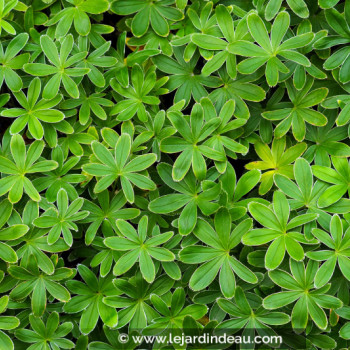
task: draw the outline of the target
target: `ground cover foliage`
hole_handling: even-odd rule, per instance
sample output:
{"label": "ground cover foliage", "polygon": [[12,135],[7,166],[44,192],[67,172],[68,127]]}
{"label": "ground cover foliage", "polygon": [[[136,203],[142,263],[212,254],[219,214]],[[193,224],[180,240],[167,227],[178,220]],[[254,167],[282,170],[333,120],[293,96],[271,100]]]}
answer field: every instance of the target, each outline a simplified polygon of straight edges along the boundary
{"label": "ground cover foliage", "polygon": [[[118,334],[204,334],[283,335],[283,349],[348,349],[350,336],[350,163],[350,1],[328,0],[33,0],[0,0],[0,123],[1,127],[0,178],[0,349],[78,349],[103,350],[144,348],[131,342],[121,343]],[[208,345],[167,345],[154,343],[153,349],[218,349]],[[255,348],[266,349],[278,346],[272,342]]]}

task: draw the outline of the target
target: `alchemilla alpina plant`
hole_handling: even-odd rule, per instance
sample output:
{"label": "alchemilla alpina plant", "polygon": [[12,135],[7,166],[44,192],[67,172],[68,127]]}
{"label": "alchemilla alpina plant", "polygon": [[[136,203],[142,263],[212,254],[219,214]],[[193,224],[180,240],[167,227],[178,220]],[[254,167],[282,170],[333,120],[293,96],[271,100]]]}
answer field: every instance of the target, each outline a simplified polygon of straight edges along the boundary
{"label": "alchemilla alpina plant", "polygon": [[[350,0],[0,0],[0,350],[115,350],[150,349],[158,350],[241,349],[349,349],[350,341]],[[179,342],[170,341],[176,336],[224,336],[234,336],[237,342]],[[144,341],[141,336],[163,336],[165,340]]]}

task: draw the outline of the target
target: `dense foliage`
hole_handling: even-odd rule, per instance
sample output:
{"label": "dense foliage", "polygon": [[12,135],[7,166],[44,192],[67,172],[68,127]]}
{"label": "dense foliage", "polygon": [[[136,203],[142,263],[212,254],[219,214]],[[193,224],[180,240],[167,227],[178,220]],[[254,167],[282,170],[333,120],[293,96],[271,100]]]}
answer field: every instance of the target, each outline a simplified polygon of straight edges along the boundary
{"label": "dense foliage", "polygon": [[[0,0],[0,173],[0,349],[67,349],[114,350],[144,348],[132,342],[122,343],[118,334],[210,334],[283,335],[283,349],[347,349],[350,345],[350,140],[350,0]],[[210,346],[153,344],[153,349],[218,349]],[[275,348],[273,343],[255,348]]]}

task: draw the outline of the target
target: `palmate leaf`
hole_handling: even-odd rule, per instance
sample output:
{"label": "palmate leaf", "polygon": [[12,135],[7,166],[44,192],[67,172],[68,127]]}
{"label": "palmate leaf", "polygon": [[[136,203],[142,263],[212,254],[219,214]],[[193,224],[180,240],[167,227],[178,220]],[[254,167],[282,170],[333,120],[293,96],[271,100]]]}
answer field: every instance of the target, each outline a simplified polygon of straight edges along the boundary
{"label": "palmate leaf", "polygon": [[83,209],[86,209],[89,213],[88,217],[82,220],[85,224],[86,222],[91,223],[88,228],[85,235],[85,241],[87,245],[91,244],[98,230],[101,225],[106,227],[110,226],[116,229],[116,220],[121,219],[127,220],[132,219],[140,215],[140,210],[135,208],[123,208],[127,201],[124,195],[121,191],[110,201],[111,196],[109,191],[105,190],[97,195],[98,203],[94,203],[86,200],[84,202]]}
{"label": "palmate leaf", "polygon": [[332,110],[324,111],[329,123],[322,127],[310,126],[307,127],[308,131],[306,139],[314,144],[309,147],[305,157],[310,163],[313,159],[316,165],[331,166],[331,161],[330,156],[347,157],[350,152],[350,147],[342,141],[347,138],[348,130],[347,125],[339,126],[339,127],[335,125],[335,120],[341,116],[342,112],[338,115],[334,109]]}
{"label": "palmate leaf", "polygon": [[167,186],[176,191],[178,193],[172,193],[156,198],[149,203],[149,210],[158,214],[166,214],[171,213],[183,208],[182,212],[180,214],[178,222],[179,233],[183,235],[187,235],[191,233],[196,225],[198,214],[198,208],[205,215],[210,215],[216,212],[220,206],[217,202],[217,200],[221,190],[220,185],[208,179],[205,180],[201,183],[196,181],[196,179],[193,173],[189,172],[181,182],[175,182],[172,177],[172,167],[168,164],[160,163],[157,168],[159,175]]}
{"label": "palmate leaf", "polygon": [[16,6],[19,2],[16,0],[11,0],[6,3],[6,7],[4,1],[1,2],[0,6],[1,18],[0,33],[1,35],[1,30],[3,30],[10,34],[15,35],[16,31],[14,27],[10,24],[8,20],[5,19],[11,12]]}
{"label": "palmate leaf", "polygon": [[26,343],[31,343],[37,346],[43,346],[48,343],[53,347],[57,346],[56,344],[63,346],[68,349],[74,348],[74,343],[64,337],[70,333],[73,327],[72,322],[65,322],[60,325],[59,322],[59,315],[57,312],[53,312],[48,317],[46,325],[43,322],[39,317],[31,315],[29,317],[30,324],[33,330],[21,329],[16,330],[16,337],[20,340]]}
{"label": "palmate leaf", "polygon": [[14,93],[14,95],[22,108],[16,108],[6,109],[1,112],[1,116],[16,118],[15,122],[11,124],[10,133],[15,134],[21,132],[27,125],[30,133],[35,139],[39,140],[43,138],[44,134],[44,126],[40,122],[49,123],[57,123],[63,120],[65,116],[62,112],[56,109],[52,109],[61,101],[62,96],[60,95],[48,100],[44,99],[38,100],[41,90],[41,82],[39,78],[35,78],[30,84],[28,88],[27,96],[21,91]]}
{"label": "palmate leaf", "polygon": [[316,126],[323,126],[327,124],[327,118],[320,112],[313,109],[312,107],[322,102],[326,97],[328,93],[328,88],[321,88],[310,91],[310,90],[314,83],[312,78],[309,78],[302,89],[299,91],[290,83],[286,83],[287,88],[290,99],[293,104],[293,108],[287,108],[263,113],[263,117],[269,120],[282,120],[276,127],[274,131],[275,136],[279,138],[286,134],[288,130],[292,127],[293,137],[299,142],[304,141],[306,130],[305,122]]}
{"label": "palmate leaf", "polygon": [[80,158],[76,156],[72,156],[65,158],[63,152],[62,148],[59,146],[52,150],[51,155],[51,159],[58,163],[58,167],[52,171],[48,172],[44,176],[36,178],[33,182],[35,187],[37,188],[39,192],[45,189],[45,196],[49,202],[53,202],[56,200],[58,191],[62,188],[66,191],[70,200],[74,200],[78,197],[78,193],[76,188],[77,184],[82,183],[86,178],[84,175],[73,172],[74,168],[77,164],[79,162]]}
{"label": "palmate leaf", "polygon": [[48,229],[40,229],[34,226],[33,221],[39,217],[39,206],[37,202],[32,201],[28,201],[23,210],[22,219],[19,214],[14,212],[9,221],[13,225],[18,225],[23,223],[29,227],[29,230],[23,239],[22,245],[18,248],[16,252],[21,261],[22,264],[27,264],[33,255],[37,262],[39,269],[48,275],[53,275],[55,268],[54,262],[50,258],[50,254],[61,253],[68,250],[69,246],[64,243],[63,239],[59,239],[55,244],[51,245],[47,244],[47,233]]}
{"label": "palmate leaf", "polygon": [[185,291],[181,288],[176,288],[171,297],[170,309],[166,304],[162,298],[156,295],[151,295],[151,301],[156,310],[162,315],[155,320],[149,326],[144,329],[142,333],[146,335],[151,334],[157,334],[161,333],[157,327],[161,327],[167,330],[171,329],[173,331],[180,328],[183,321],[185,317],[191,315],[195,320],[199,319],[204,316],[207,311],[207,307],[204,305],[194,304],[184,307],[185,299]]}
{"label": "palmate leaf", "polygon": [[249,170],[257,169],[262,171],[269,170],[262,174],[260,182],[259,193],[262,195],[267,193],[271,188],[273,184],[273,176],[276,174],[281,174],[290,178],[294,177],[291,163],[304,153],[307,147],[305,143],[299,143],[289,148],[285,152],[286,144],[286,137],[274,138],[271,149],[266,145],[259,141],[255,143],[254,148],[261,160],[253,162],[247,164],[246,167]]}
{"label": "palmate leaf", "polygon": [[40,228],[50,228],[48,235],[48,244],[51,245],[57,242],[57,241],[62,233],[65,242],[68,246],[72,246],[73,242],[73,237],[71,230],[77,231],[78,228],[75,222],[82,220],[89,215],[89,211],[80,211],[84,203],[84,199],[79,197],[69,204],[68,199],[68,194],[64,189],[60,189],[57,194],[57,208],[51,207],[41,216],[33,221],[34,225]]}
{"label": "palmate leaf", "polygon": [[95,157],[101,163],[91,163],[83,166],[83,170],[89,174],[98,177],[102,177],[97,183],[94,190],[97,193],[101,192],[110,186],[119,178],[120,178],[122,189],[126,198],[130,203],[134,202],[134,192],[132,184],[145,190],[155,190],[155,185],[153,181],[144,175],[137,173],[145,170],[156,161],[156,154],[147,154],[138,156],[131,160],[129,160],[131,149],[131,140],[129,135],[125,133],[119,137],[114,150],[114,157],[111,153],[105,146],[97,142],[92,142],[92,147]]}
{"label": "palmate leaf", "polygon": [[273,198],[273,210],[262,204],[255,202],[251,202],[248,206],[249,211],[256,221],[260,223],[265,228],[259,229],[255,229],[245,234],[242,240],[245,245],[261,245],[272,241],[267,251],[265,257],[265,266],[268,270],[272,270],[278,267],[283,262],[286,250],[290,257],[299,262],[304,259],[304,251],[301,243],[305,244],[316,243],[308,240],[294,228],[298,227],[314,220],[318,217],[318,214],[312,213],[301,215],[289,220],[290,210],[286,197],[282,192],[276,191]]}
{"label": "palmate leaf", "polygon": [[194,290],[200,290],[206,288],[214,279],[219,272],[220,286],[223,294],[226,298],[230,298],[234,295],[235,287],[235,274],[246,282],[253,284],[258,282],[256,275],[247,267],[234,257],[230,255],[230,251],[237,246],[244,234],[251,229],[252,221],[248,219],[244,221],[231,231],[231,217],[227,210],[221,209],[215,216],[215,231],[209,224],[202,220],[198,222],[194,232],[197,238],[208,246],[203,246],[195,245],[184,248],[180,253],[180,258],[183,262],[192,264],[203,263],[194,273],[190,280],[190,287]]}
{"label": "palmate leaf", "polygon": [[205,87],[212,88],[220,87],[221,83],[217,76],[212,76],[206,77],[203,75],[195,73],[195,68],[199,58],[199,54],[195,53],[189,62],[184,61],[182,48],[175,48],[174,53],[175,59],[169,57],[165,55],[159,55],[153,58],[153,62],[159,70],[169,75],[170,75],[169,80],[165,87],[172,91],[176,90],[174,98],[174,104],[184,99],[188,105],[192,97],[198,103],[202,97],[207,96],[208,93]]}
{"label": "palmate leaf", "polygon": [[74,6],[69,6],[54,15],[45,25],[50,26],[57,24],[55,32],[56,37],[58,38],[66,35],[74,22],[74,27],[78,34],[84,36],[88,35],[91,29],[91,25],[90,20],[88,14],[101,14],[109,9],[109,4],[107,0],[102,0],[97,3],[93,1],[89,0],[79,1],[81,0],[72,0],[68,2]]}
{"label": "palmate leaf", "polygon": [[98,319],[101,318],[107,326],[114,328],[118,323],[118,315],[116,310],[103,302],[103,298],[107,296],[112,296],[117,294],[116,290],[112,286],[111,276],[99,279],[84,265],[78,265],[78,270],[79,274],[85,283],[80,281],[72,280],[67,282],[67,285],[71,292],[77,295],[72,298],[69,302],[64,305],[65,312],[70,313],[76,313],[83,311],[81,315],[79,325],[80,331],[84,334],[89,334],[96,326]]}
{"label": "palmate leaf", "polygon": [[[220,30],[216,25],[217,21],[214,10],[214,6],[212,2],[207,2],[198,13],[194,9],[190,8],[188,10],[187,15],[193,26],[193,31],[191,35],[186,35],[186,31],[182,31],[181,28],[177,33],[177,37],[173,38],[171,42],[172,46],[182,46],[185,42],[187,45],[184,52],[184,59],[188,62],[191,58],[193,54],[196,50],[196,44],[191,41],[193,37],[193,33],[199,33],[208,35],[219,36],[221,35]],[[214,56],[214,52],[210,51],[212,48],[209,50],[199,47],[199,51],[201,55],[207,60],[211,60]],[[169,54],[162,50],[165,54],[169,55]],[[182,7],[177,4],[179,8]],[[225,19],[228,20],[227,16]]]}
{"label": "palmate leaf", "polygon": [[4,157],[0,157],[0,172],[10,175],[0,179],[0,194],[3,195],[9,191],[8,199],[13,203],[17,203],[21,198],[23,194],[23,190],[33,201],[40,201],[41,198],[38,192],[30,180],[24,175],[40,172],[47,172],[56,168],[58,164],[54,161],[45,160],[41,161],[36,161],[39,159],[44,147],[44,141],[36,141],[29,146],[28,151],[26,151],[26,145],[21,135],[17,134],[12,136],[10,145],[13,161]]}
{"label": "palmate leaf", "polygon": [[[314,181],[311,167],[307,161],[303,158],[299,158],[294,162],[293,171],[295,179],[295,183],[283,175],[277,173],[274,177],[275,185],[288,197],[293,199],[288,201],[291,209],[299,209],[303,207],[307,208],[307,213],[314,213],[318,214],[317,220],[322,227],[328,228],[330,220],[330,215],[326,213],[329,211],[342,212],[342,206],[336,207],[332,210],[331,206],[324,210],[320,209],[317,203],[319,198],[328,186],[326,183],[319,181]],[[347,200],[343,198],[345,210],[346,212]],[[312,239],[311,232],[308,232],[308,239]]]}
{"label": "palmate leaf", "polygon": [[152,283],[155,278],[155,268],[153,260],[168,262],[172,262],[175,258],[174,254],[165,248],[157,246],[165,243],[170,240],[173,235],[173,232],[167,232],[162,234],[154,235],[150,238],[148,238],[148,220],[147,216],[143,216],[139,223],[137,232],[130,224],[123,220],[119,219],[116,223],[118,229],[124,237],[109,237],[104,240],[104,244],[109,248],[113,250],[126,251],[119,259],[113,269],[113,274],[118,276],[123,274],[129,270],[138,260],[141,273],[143,277],[148,283]]}
{"label": "palmate leaf", "polygon": [[280,270],[271,271],[269,275],[272,281],[288,291],[280,292],[269,296],[264,299],[263,304],[267,309],[274,309],[279,308],[297,301],[294,305],[292,315],[292,322],[293,328],[301,330],[305,329],[309,316],[318,328],[325,329],[327,326],[327,318],[323,308],[338,308],[342,306],[342,302],[338,299],[330,295],[326,294],[329,289],[330,285],[325,286],[323,289],[318,289],[312,290],[312,282],[318,270],[318,264],[313,261],[309,262],[306,268],[303,263],[291,260],[291,265],[292,275]]}
{"label": "palmate leaf", "polygon": [[20,300],[31,295],[31,310],[35,316],[42,316],[47,306],[47,293],[56,299],[66,303],[70,298],[70,294],[67,289],[58,282],[59,281],[66,279],[73,275],[73,270],[68,268],[58,268],[50,275],[48,275],[39,271],[37,262],[35,257],[32,254],[28,261],[28,265],[26,268],[19,266],[12,266],[9,270],[11,277],[16,281],[20,281],[14,289],[10,292],[10,297],[15,300]]}
{"label": "palmate leaf", "polygon": [[[333,47],[337,40],[340,43],[344,43],[348,42],[350,38],[349,21],[349,7],[347,6],[345,7],[344,16],[331,6],[333,4],[323,4],[328,9],[324,11],[327,22],[337,35],[331,39],[328,37],[323,38],[319,40],[315,43],[315,48]],[[339,81],[342,83],[348,83],[350,79],[349,73],[347,71],[347,67],[349,63],[347,51],[347,47],[340,47],[338,50],[334,51],[332,55],[324,62],[323,66],[325,70],[339,69]]]}
{"label": "palmate leaf", "polygon": [[21,69],[29,60],[29,54],[27,53],[18,54],[23,48],[26,44],[29,37],[27,33],[21,33],[11,40],[7,47],[5,51],[1,43],[0,48],[0,87],[5,83],[11,91],[17,92],[22,88],[23,84],[21,77],[14,71]]}
{"label": "palmate leaf", "polygon": [[154,4],[148,3],[141,0],[133,0],[131,3],[126,0],[119,0],[112,3],[111,10],[120,15],[127,15],[136,13],[131,24],[132,33],[137,37],[143,36],[146,32],[150,24],[151,24],[153,30],[160,36],[167,36],[169,32],[169,25],[168,21],[177,21],[183,19],[183,13],[179,10],[171,6],[175,1],[160,1]]}
{"label": "palmate leaf", "polygon": [[197,179],[202,180],[206,177],[207,168],[205,157],[220,162],[224,162],[226,157],[222,149],[217,150],[206,145],[205,142],[209,135],[215,131],[219,126],[221,122],[220,118],[216,117],[211,119],[205,123],[203,107],[199,104],[195,104],[191,112],[189,125],[185,119],[181,112],[168,112],[168,118],[180,136],[172,136],[163,140],[160,145],[160,150],[165,153],[176,153],[181,152],[174,164],[172,175],[174,181],[181,181],[185,176],[191,167]]}
{"label": "palmate leaf", "polygon": [[335,169],[317,165],[314,165],[312,169],[315,176],[321,180],[328,183],[332,184],[320,197],[318,201],[318,205],[322,208],[330,205],[339,201],[343,196],[349,189],[348,185],[350,180],[350,169],[348,160],[345,158],[337,158],[333,157],[332,162]]}
{"label": "palmate leaf", "polygon": [[[334,215],[330,222],[330,229],[331,237],[323,231],[316,228],[312,231],[314,236],[321,242],[332,250],[326,250],[315,252],[309,252],[307,256],[317,261],[322,261],[325,259],[326,261],[320,268],[315,277],[315,286],[319,288],[328,283],[332,275],[333,275],[336,264],[338,263],[340,269],[345,278],[349,280],[350,276],[348,273],[349,262],[348,253],[348,236],[350,233],[347,229],[343,234],[343,229],[342,222],[338,215]],[[337,250],[337,254],[333,253]]]}
{"label": "palmate leaf", "polygon": [[[247,26],[246,19],[242,19],[235,29],[233,20],[226,6],[220,5],[216,7],[215,12],[218,25],[222,33],[215,33],[215,30],[210,31],[202,30],[200,34],[195,33],[191,35],[191,41],[201,49],[201,53],[208,61],[204,66],[202,70],[203,75],[208,76],[219,69],[225,64],[227,72],[232,79],[235,79],[237,74],[236,61],[236,57],[233,53],[229,51],[229,47],[234,43],[240,40],[244,40],[247,36]],[[211,57],[206,57],[209,50],[215,50],[215,55]],[[225,41],[220,38],[222,35],[227,40]]]}
{"label": "palmate leaf", "polygon": [[145,122],[148,118],[148,109],[153,106],[160,104],[160,99],[156,96],[155,86],[160,87],[166,83],[167,78],[156,81],[155,68],[150,69],[145,73],[138,64],[135,64],[132,69],[131,74],[131,78],[132,86],[125,88],[119,85],[118,80],[114,79],[110,82],[113,89],[125,98],[125,100],[121,101],[115,106],[114,106],[109,114],[114,115],[118,114],[117,119],[123,121],[131,119],[136,114],[141,121]]}
{"label": "palmate leaf", "polygon": [[79,52],[68,58],[73,48],[74,42],[73,36],[70,34],[63,39],[59,52],[55,42],[48,36],[41,36],[40,43],[41,48],[50,64],[38,63],[29,63],[24,66],[24,70],[28,73],[35,76],[52,76],[45,86],[43,92],[43,97],[46,99],[53,99],[57,94],[62,83],[66,91],[72,98],[79,98],[79,89],[72,77],[80,77],[90,72],[90,68],[78,68],[74,67],[77,63],[87,55],[87,52]]}
{"label": "palmate leaf", "polygon": [[226,71],[225,69],[221,68],[218,72],[223,86],[216,89],[210,93],[209,97],[218,108],[222,108],[227,101],[231,99],[235,101],[235,110],[234,115],[238,118],[248,119],[251,114],[246,101],[250,101],[257,102],[265,100],[266,95],[265,91],[258,85],[251,83],[253,82],[261,77],[261,74],[257,72],[251,75],[243,76],[245,75],[238,75],[236,79],[232,79]]}
{"label": "palmate leaf", "polygon": [[[232,328],[234,333],[239,331],[240,328],[250,333],[267,334],[271,336],[276,334],[270,326],[280,325],[286,324],[290,322],[290,318],[287,314],[279,312],[273,312],[265,310],[261,307],[262,300],[258,297],[254,296],[250,293],[245,293],[241,287],[237,287],[234,296],[235,303],[226,299],[220,298],[217,302],[220,308],[231,316],[233,316],[233,318],[221,322],[215,329],[216,333],[224,332],[228,329]],[[247,297],[252,297],[248,302]],[[254,304],[254,309],[250,306]],[[271,343],[273,343],[272,339]]]}
{"label": "palmate leaf", "polygon": [[[261,18],[256,13],[251,13],[247,18],[247,22],[249,30],[253,38],[259,45],[255,45],[248,41],[240,40],[233,43],[228,46],[228,51],[238,55],[251,57],[240,62],[237,68],[242,74],[250,74],[254,72],[259,68],[266,63],[265,73],[267,82],[270,86],[274,86],[278,83],[279,77],[279,72],[286,74],[289,70],[281,60],[290,60],[302,66],[310,66],[311,64],[309,60],[295,49],[303,47],[310,43],[313,38],[314,34],[310,33],[301,34],[282,42],[290,23],[290,15],[286,12],[282,11],[276,17],[271,29],[271,35],[269,37],[265,26]],[[294,0],[289,2],[293,4]]]}

